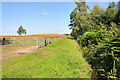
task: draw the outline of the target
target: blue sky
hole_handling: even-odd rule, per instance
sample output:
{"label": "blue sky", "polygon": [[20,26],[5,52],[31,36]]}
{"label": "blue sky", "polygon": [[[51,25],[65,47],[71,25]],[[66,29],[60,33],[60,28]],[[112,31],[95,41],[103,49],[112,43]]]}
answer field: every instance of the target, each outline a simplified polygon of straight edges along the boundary
{"label": "blue sky", "polygon": [[[75,7],[76,6],[74,2],[3,2],[2,5],[2,35],[19,35],[16,32],[19,26],[21,25],[27,30],[27,34],[52,34],[54,33],[59,34],[70,33],[71,31],[68,26],[70,21],[69,16],[69,15]],[[95,5],[96,4],[100,5],[101,7],[106,8],[108,6],[108,2],[88,2],[87,4],[91,7]]]}

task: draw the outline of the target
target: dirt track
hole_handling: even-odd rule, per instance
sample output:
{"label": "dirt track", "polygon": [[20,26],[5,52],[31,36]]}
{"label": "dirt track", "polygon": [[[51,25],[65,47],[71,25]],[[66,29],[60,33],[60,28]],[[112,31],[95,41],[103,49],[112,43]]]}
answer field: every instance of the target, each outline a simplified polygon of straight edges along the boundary
{"label": "dirt track", "polygon": [[6,46],[2,46],[2,63],[4,63],[11,59],[13,57],[22,55],[27,54],[33,52],[37,50],[37,46],[30,46],[16,45],[4,45]]}

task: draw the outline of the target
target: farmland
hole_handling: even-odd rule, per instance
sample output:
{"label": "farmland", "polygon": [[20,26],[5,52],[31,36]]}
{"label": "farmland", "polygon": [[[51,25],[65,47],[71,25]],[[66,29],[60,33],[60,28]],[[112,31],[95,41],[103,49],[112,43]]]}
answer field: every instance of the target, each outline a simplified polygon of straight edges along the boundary
{"label": "farmland", "polygon": [[38,34],[34,35],[27,35],[15,36],[1,36],[3,39],[3,37],[7,38],[16,37],[39,37],[50,38],[54,38],[67,37],[65,35],[57,34]]}

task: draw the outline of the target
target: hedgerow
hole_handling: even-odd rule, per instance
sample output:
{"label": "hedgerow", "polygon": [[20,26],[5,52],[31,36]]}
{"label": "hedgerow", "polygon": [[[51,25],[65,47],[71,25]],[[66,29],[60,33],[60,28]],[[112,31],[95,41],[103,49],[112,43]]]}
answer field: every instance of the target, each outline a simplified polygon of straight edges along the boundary
{"label": "hedgerow", "polygon": [[96,78],[120,78],[120,60],[119,62],[120,56],[120,12],[120,1],[116,4],[113,2],[108,4],[110,5],[106,8],[106,10],[97,5],[93,6],[93,8],[89,10],[89,6],[85,4],[87,3],[85,2],[79,2],[75,1],[76,7],[71,13],[70,16],[70,22],[69,26],[71,26],[70,30],[71,29],[72,29],[71,36],[74,37],[75,40],[77,40],[78,44],[82,47],[83,55],[86,59],[92,66],[93,71],[95,79]]}

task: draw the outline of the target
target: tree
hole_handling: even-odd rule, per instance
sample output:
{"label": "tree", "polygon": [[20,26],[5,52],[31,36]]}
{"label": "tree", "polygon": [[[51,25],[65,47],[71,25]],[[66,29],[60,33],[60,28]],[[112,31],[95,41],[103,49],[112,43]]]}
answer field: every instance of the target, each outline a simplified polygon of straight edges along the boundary
{"label": "tree", "polygon": [[113,23],[115,18],[116,12],[117,11],[115,7],[115,3],[113,2],[111,3],[110,3],[106,10],[105,17],[105,25],[106,23],[109,27],[110,25],[110,24],[112,21]]}
{"label": "tree", "polygon": [[84,56],[87,60],[92,66],[93,70],[95,70],[95,74],[96,78],[111,78],[120,77],[120,60],[119,62],[120,57],[119,52],[120,54],[120,49],[117,47],[120,47],[120,46],[118,46],[120,42],[120,5],[120,0],[117,5],[114,2],[110,3],[107,9],[101,8],[100,6],[96,5],[91,9],[90,10],[88,14],[87,10],[90,8],[86,5],[85,0],[84,2],[80,2],[83,0],[79,0],[79,2],[76,2],[75,0],[76,8],[71,12],[70,17],[70,23],[69,25],[71,30],[72,28],[71,36],[75,38],[78,43],[82,47]]}
{"label": "tree", "polygon": [[104,8],[100,8],[100,6],[99,5],[95,5],[91,10],[90,8],[90,18],[91,22],[92,26],[91,24],[92,28],[93,29],[98,30],[99,28],[100,23],[104,22],[103,21],[102,16],[103,18],[104,12],[105,14]]}
{"label": "tree", "polygon": [[117,10],[115,18],[116,25],[117,23],[120,27],[120,1],[119,1],[117,6]]}
{"label": "tree", "polygon": [[18,35],[25,34],[26,36],[27,33],[25,28],[24,30],[22,26],[21,25],[18,29],[17,33],[20,34]]}
{"label": "tree", "polygon": [[86,2],[84,2],[78,1],[80,2],[75,1],[76,6],[77,5],[75,9],[71,12],[70,17],[70,24],[69,25],[71,30],[72,28],[72,34],[74,34],[76,36],[82,35],[85,31],[89,30],[88,27],[89,29],[89,25],[88,18],[87,9],[89,9],[88,5],[86,5]]}
{"label": "tree", "polygon": [[25,34],[27,34],[26,29],[23,29],[23,34],[27,35]]}

